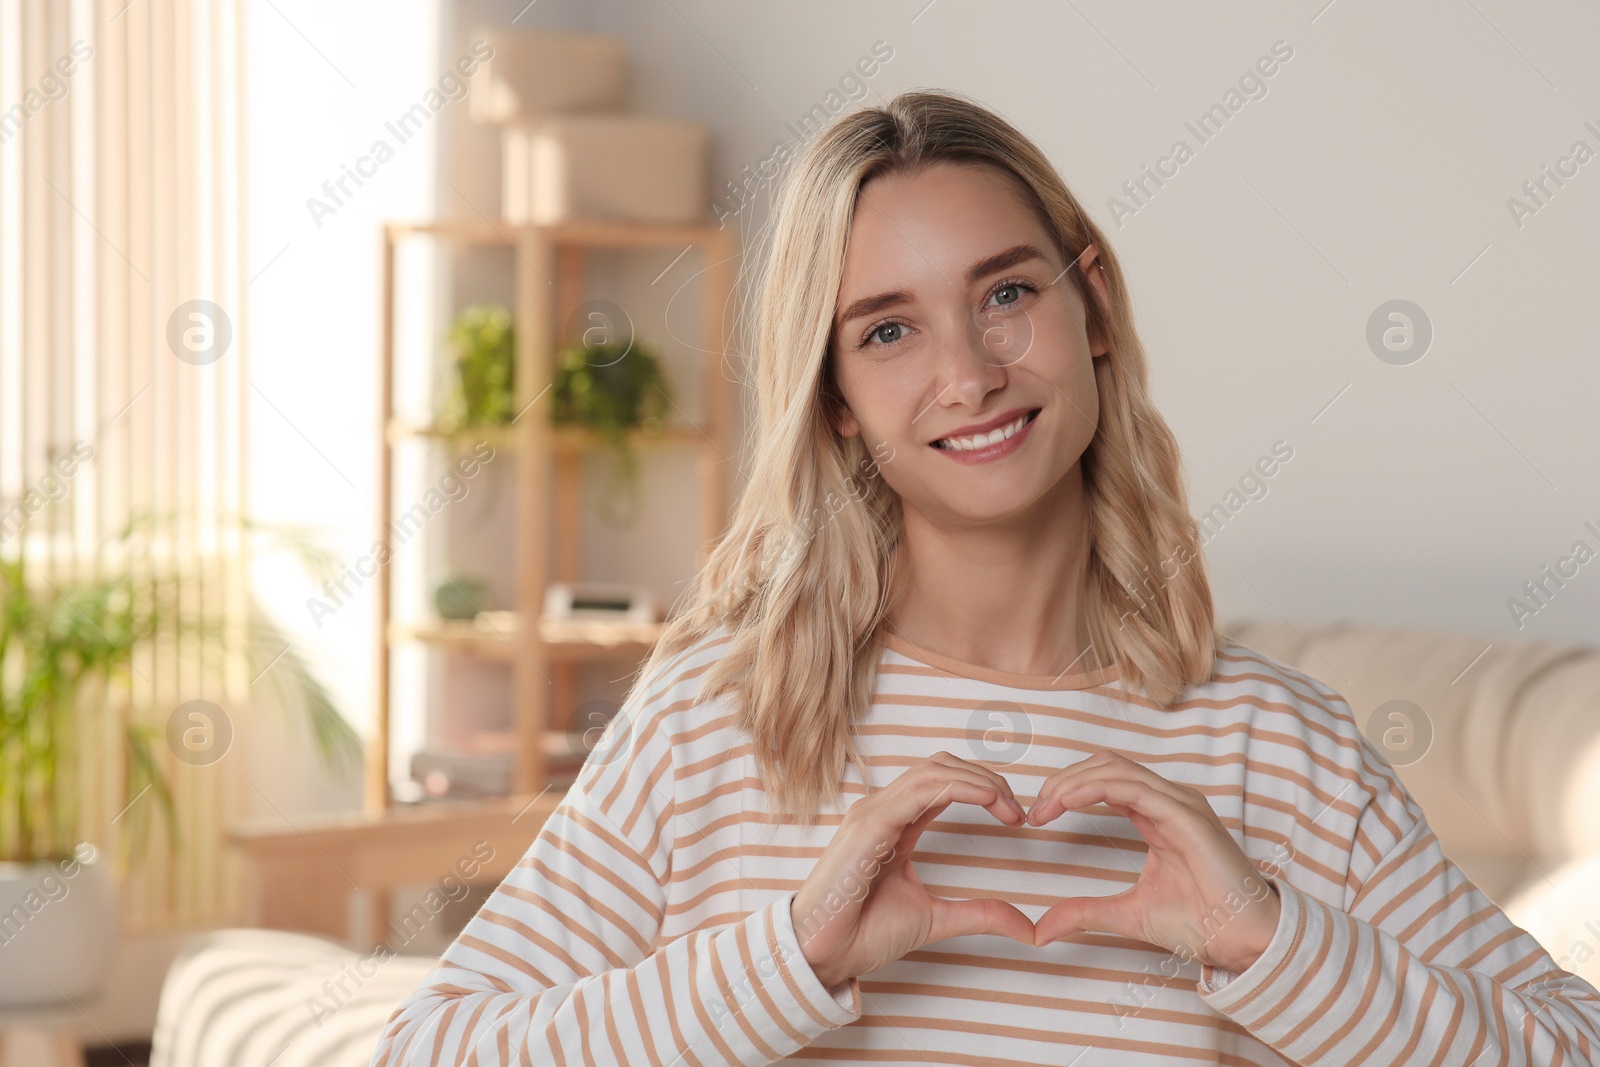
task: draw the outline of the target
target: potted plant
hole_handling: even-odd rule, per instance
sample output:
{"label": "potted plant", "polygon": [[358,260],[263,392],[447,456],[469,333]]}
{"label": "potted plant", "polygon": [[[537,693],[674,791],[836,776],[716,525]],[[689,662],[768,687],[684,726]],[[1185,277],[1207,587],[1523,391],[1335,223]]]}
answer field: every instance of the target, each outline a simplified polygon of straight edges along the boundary
{"label": "potted plant", "polygon": [[503,305],[477,304],[466,307],[453,322],[447,333],[447,348],[451,356],[452,378],[438,423],[445,432],[458,432],[467,428],[505,425],[514,418],[514,339],[511,313]]}
{"label": "potted plant", "polygon": [[659,433],[671,399],[661,362],[649,347],[636,340],[628,342],[586,343],[571,346],[558,354],[552,383],[552,420],[558,425],[581,425],[592,431],[614,451],[616,472],[607,494],[598,501],[597,509],[603,520],[618,525],[631,525],[637,517],[638,478],[636,457],[628,436],[630,432]]}
{"label": "potted plant", "polygon": [[[637,518],[638,481],[637,460],[629,440],[630,432],[658,433],[672,400],[660,360],[648,346],[635,342],[580,343],[557,354],[551,386],[553,424],[589,428],[611,449],[615,459],[614,475],[596,507],[600,518],[615,525],[631,525]],[[510,311],[501,305],[477,304],[464,308],[447,334],[453,374],[437,424],[448,434],[471,428],[508,424],[514,417],[514,327]]]}
{"label": "potted plant", "polygon": [[[179,593],[194,576],[147,562],[160,557],[138,544],[142,519],[115,534],[119,559],[144,561],[81,578],[30,569],[22,555],[0,559],[0,953],[0,1006],[71,999],[98,991],[120,927],[112,860],[86,840],[80,803],[84,747],[104,738],[118,747],[123,765],[120,863],[138,860],[146,846],[150,811],[158,810],[175,845],[180,841],[176,810],[158,746],[174,742],[172,723],[167,729],[135,722],[126,699],[135,654],[153,643],[187,635],[205,645],[242,648],[259,671],[275,656],[270,684],[302,708],[325,764],[345,766],[360,753],[359,739],[334,706],[329,694],[270,621],[256,611],[239,634],[193,611]],[[148,791],[150,803],[135,803]]]}

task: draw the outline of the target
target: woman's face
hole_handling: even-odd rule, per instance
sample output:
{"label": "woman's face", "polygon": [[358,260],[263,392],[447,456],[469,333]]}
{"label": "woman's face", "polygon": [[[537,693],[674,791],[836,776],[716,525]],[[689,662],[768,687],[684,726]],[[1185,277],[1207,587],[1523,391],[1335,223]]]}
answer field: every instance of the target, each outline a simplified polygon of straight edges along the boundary
{"label": "woman's face", "polygon": [[[987,165],[937,164],[914,176],[889,174],[867,182],[857,199],[830,344],[834,381],[848,409],[837,427],[842,436],[860,434],[881,475],[908,509],[916,509],[941,525],[981,525],[1026,514],[1070,473],[1094,434],[1099,408],[1092,360],[1108,351],[1103,341],[1087,337],[1084,304],[1046,230],[1024,204],[1011,176]],[[997,425],[1008,433],[1017,420],[1037,412],[1011,439],[989,445],[989,434],[972,435],[969,427]],[[1104,304],[1106,286],[1092,249],[1070,268],[1090,274]]]}

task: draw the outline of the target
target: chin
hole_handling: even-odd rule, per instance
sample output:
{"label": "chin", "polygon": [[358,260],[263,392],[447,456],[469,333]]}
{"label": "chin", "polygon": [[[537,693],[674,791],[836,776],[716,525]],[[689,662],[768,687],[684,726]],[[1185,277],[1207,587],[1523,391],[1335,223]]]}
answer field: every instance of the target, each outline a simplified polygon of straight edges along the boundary
{"label": "chin", "polygon": [[1011,488],[989,485],[981,495],[964,495],[954,499],[939,499],[931,509],[921,509],[926,514],[943,517],[946,521],[935,524],[991,525],[1023,518],[1049,496],[1048,487],[1034,486],[1031,491],[1019,487]]}

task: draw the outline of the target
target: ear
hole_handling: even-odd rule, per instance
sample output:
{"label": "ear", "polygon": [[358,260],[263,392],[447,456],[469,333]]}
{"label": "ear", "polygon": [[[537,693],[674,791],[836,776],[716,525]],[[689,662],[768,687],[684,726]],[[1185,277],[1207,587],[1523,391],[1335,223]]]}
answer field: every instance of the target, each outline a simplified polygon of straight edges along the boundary
{"label": "ear", "polygon": [[823,389],[824,408],[836,431],[843,437],[855,436],[861,432],[860,424],[848,407],[838,389],[837,384],[833,379],[833,369],[830,361],[824,368],[825,382]]}
{"label": "ear", "polygon": [[[1091,243],[1077,261],[1077,266],[1088,280],[1088,286],[1098,303],[1102,318],[1106,318],[1111,304],[1108,281],[1104,265],[1098,260],[1099,250],[1097,245]],[[1106,355],[1109,349],[1106,341],[1092,330],[1090,337],[1092,356]]]}
{"label": "ear", "polygon": [[841,437],[850,437],[861,433],[861,428],[853,413],[841,403],[835,405],[837,412],[835,426]]}

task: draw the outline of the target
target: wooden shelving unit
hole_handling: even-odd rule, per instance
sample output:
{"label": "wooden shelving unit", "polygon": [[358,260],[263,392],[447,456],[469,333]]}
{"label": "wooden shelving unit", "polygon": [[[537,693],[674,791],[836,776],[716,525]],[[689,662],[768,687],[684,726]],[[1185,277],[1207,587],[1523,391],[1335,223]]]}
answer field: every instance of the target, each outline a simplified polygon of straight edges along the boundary
{"label": "wooden shelving unit", "polygon": [[[484,441],[517,457],[516,611],[468,622],[393,619],[391,577],[386,563],[375,573],[381,632],[375,693],[377,726],[367,755],[363,812],[235,827],[229,835],[246,860],[245,925],[314,932],[345,939],[363,950],[384,941],[391,893],[398,887],[430,884],[459,860],[467,843],[488,843],[495,857],[479,874],[493,882],[507,874],[561,798],[547,786],[546,759],[574,755],[573,739],[555,711],[572,708],[579,668],[587,662],[640,662],[658,638],[660,624],[619,626],[541,620],[544,591],[549,581],[577,579],[581,574],[582,457],[600,442],[585,431],[554,427],[541,400],[552,379],[552,355],[572,339],[557,336],[557,327],[584,298],[584,251],[599,248],[696,247],[704,258],[703,422],[632,435],[638,448],[698,448],[702,499],[700,564],[727,521],[734,398],[720,363],[729,344],[735,236],[710,224],[665,226],[605,222],[541,226],[488,221],[390,224],[384,232],[379,540],[392,552],[389,523],[393,510],[393,449],[411,441]],[[512,247],[516,251],[515,364],[518,418],[513,425],[451,435],[398,421],[394,412],[396,246],[411,239]],[[451,653],[501,661],[514,671],[514,731],[477,737],[482,750],[514,751],[516,758],[512,796],[394,805],[389,782],[391,648],[399,642],[419,642]],[[366,896],[365,904],[352,910],[351,889]],[[554,511],[553,539],[546,531]]]}
{"label": "wooden shelving unit", "polygon": [[[557,334],[585,298],[586,251],[598,249],[695,248],[703,258],[702,423],[669,425],[657,433],[633,432],[635,448],[697,448],[702,499],[700,564],[727,522],[734,410],[731,387],[720,364],[730,341],[736,243],[733,233],[710,224],[670,225],[596,221],[541,226],[487,220],[390,224],[384,229],[382,360],[379,398],[384,430],[381,446],[378,540],[389,550],[394,506],[394,449],[412,441],[484,441],[517,457],[515,610],[468,622],[394,619],[391,577],[386,563],[375,576],[381,637],[376,672],[376,725],[366,764],[364,799],[368,818],[384,816],[394,803],[389,776],[392,648],[400,642],[419,642],[440,650],[509,664],[513,672],[514,799],[536,797],[548,783],[545,754],[562,746],[547,733],[566,731],[577,693],[578,669],[589,662],[639,662],[649,653],[661,624],[556,623],[541,617],[548,583],[581,578],[582,458],[602,443],[589,431],[551,425],[548,396],[555,353],[577,339]],[[508,245],[515,251],[515,385],[517,417],[510,425],[446,434],[395,418],[396,248],[406,240],[431,240],[464,245]]]}

